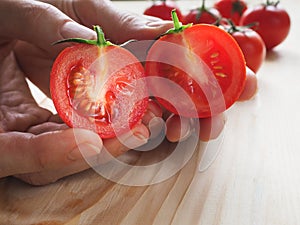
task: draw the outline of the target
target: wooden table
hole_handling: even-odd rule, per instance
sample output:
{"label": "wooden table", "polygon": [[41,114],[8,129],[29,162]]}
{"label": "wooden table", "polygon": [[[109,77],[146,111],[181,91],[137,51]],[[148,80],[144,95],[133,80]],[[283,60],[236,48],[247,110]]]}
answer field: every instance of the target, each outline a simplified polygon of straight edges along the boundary
{"label": "wooden table", "polygon": [[[63,179],[53,184],[42,187],[32,187],[13,178],[0,179],[0,225],[45,224],[51,225],[66,224],[70,225],[111,224],[146,225],[150,224],[211,225],[300,225],[300,144],[299,140],[300,130],[300,79],[299,68],[300,50],[299,46],[300,30],[297,24],[300,20],[300,1],[286,0],[281,2],[291,15],[292,25],[290,35],[284,43],[268,54],[263,66],[257,75],[259,83],[259,91],[256,97],[246,102],[237,103],[226,113],[227,119],[226,126],[221,136],[222,140],[217,140],[218,149],[215,159],[211,161],[208,168],[199,168],[199,164],[207,149],[205,143],[199,143],[191,158],[182,169],[168,179],[156,184],[140,186],[131,186],[119,184],[101,177],[92,169]],[[129,154],[126,160],[134,160],[139,163],[154,160],[174,145],[164,142],[157,151],[137,155]],[[151,2],[113,2],[119,7],[140,13]],[[189,8],[188,1],[178,1],[179,6]],[[39,102],[51,106],[43,97],[36,96]]]}

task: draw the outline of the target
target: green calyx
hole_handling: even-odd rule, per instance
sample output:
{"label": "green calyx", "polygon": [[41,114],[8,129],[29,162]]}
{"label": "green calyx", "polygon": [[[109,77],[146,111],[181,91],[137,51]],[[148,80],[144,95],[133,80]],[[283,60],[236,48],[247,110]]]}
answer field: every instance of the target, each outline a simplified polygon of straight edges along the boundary
{"label": "green calyx", "polygon": [[95,45],[101,47],[103,47],[113,45],[111,42],[105,40],[104,32],[103,31],[100,27],[101,26],[95,25],[97,26],[93,26],[93,28],[97,35],[97,39],[95,40],[90,40],[79,38],[73,38],[60,40],[54,43],[55,44],[57,44],[69,42],[82,43],[86,44]]}
{"label": "green calyx", "polygon": [[172,12],[172,18],[174,26],[175,27],[170,29],[164,34],[170,34],[179,33],[186,29],[187,28],[191,27],[192,25],[192,23],[184,25],[182,25],[182,24],[179,20],[175,9],[173,9]]}
{"label": "green calyx", "polygon": [[230,28],[226,29],[228,33],[232,34],[236,32],[245,32],[246,29],[250,29],[253,28],[259,24],[256,22],[251,23],[247,25],[241,26],[237,26],[233,23],[231,19],[226,19],[227,23],[228,23],[229,27]]}
{"label": "green calyx", "polygon": [[273,6],[277,7],[277,6],[280,2],[280,0],[276,1],[267,0],[265,5],[268,6]]}

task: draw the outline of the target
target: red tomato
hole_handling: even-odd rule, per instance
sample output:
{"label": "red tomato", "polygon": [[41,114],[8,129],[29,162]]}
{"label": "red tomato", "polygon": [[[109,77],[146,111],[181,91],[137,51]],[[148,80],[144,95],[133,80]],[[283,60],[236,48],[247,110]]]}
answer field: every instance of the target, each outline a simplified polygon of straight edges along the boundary
{"label": "red tomato", "polygon": [[179,18],[183,17],[182,16],[182,15],[179,8],[178,7],[173,0],[165,0],[163,1],[155,1],[153,5],[148,8],[144,11],[144,15],[153,16],[160,18],[164,20],[170,20],[172,19],[171,14],[172,10],[175,9],[176,9]]}
{"label": "red tomato", "polygon": [[244,55],[246,62],[247,66],[254,72],[256,73],[258,71],[262,64],[266,56],[266,48],[264,42],[258,33],[251,29],[243,27],[235,27],[234,25],[230,27],[232,28],[227,29],[230,34],[232,35],[239,45]]}
{"label": "red tomato", "polygon": [[217,22],[221,17],[221,15],[219,11],[217,9],[213,8],[207,8],[205,5],[205,1],[203,0],[202,2],[202,6],[198,8],[190,10],[190,12],[186,15],[184,16],[183,20],[184,20],[183,22],[187,24],[188,23],[198,24],[200,23],[213,24]]}
{"label": "red tomato", "polygon": [[[82,43],[64,49],[55,60],[51,73],[50,88],[53,101],[58,113],[65,123],[71,127],[75,127],[89,129],[95,131],[103,138],[110,138],[123,133],[140,121],[146,109],[148,100],[147,99],[147,90],[145,82],[139,80],[144,77],[144,70],[140,62],[128,51],[118,46],[105,42],[102,30],[95,28],[99,37],[102,33],[102,42],[90,40],[83,40],[79,39]],[[70,39],[76,42],[78,39]]]}
{"label": "red tomato", "polygon": [[184,23],[188,23],[199,24],[201,23],[212,24],[216,23],[221,16],[219,12],[214,8],[210,8],[203,10],[200,8],[196,8],[198,9],[192,9],[188,14],[184,16]]}
{"label": "red tomato", "polygon": [[239,21],[243,13],[247,8],[247,4],[242,0],[218,0],[214,5],[215,8],[219,11],[223,18],[231,19],[235,24],[239,24]]}
{"label": "red tomato", "polygon": [[[150,82],[149,86],[152,93],[165,108],[174,113],[187,117],[195,117],[204,118],[213,116],[222,112],[232,105],[239,97],[244,87],[246,75],[246,69],[245,62],[242,51],[234,39],[224,30],[215,26],[207,24],[199,24],[191,26],[181,26],[174,21],[175,28],[155,42],[150,49],[146,60],[145,71],[147,76],[157,77],[165,79]],[[187,95],[181,94],[182,88]],[[172,82],[161,82],[165,80]],[[196,114],[194,108],[196,109]]]}
{"label": "red tomato", "polygon": [[244,13],[240,21],[240,25],[247,25],[253,23],[259,24],[253,28],[262,38],[264,40],[267,50],[271,49],[283,42],[288,35],[290,28],[290,18],[287,12],[276,3],[273,4],[268,2],[267,4],[257,6],[253,8],[248,8]]}

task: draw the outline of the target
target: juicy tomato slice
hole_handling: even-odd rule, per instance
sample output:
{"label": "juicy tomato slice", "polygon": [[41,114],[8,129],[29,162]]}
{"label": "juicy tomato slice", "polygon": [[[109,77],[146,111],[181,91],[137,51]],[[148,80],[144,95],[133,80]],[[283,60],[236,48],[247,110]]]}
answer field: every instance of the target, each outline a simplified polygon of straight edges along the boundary
{"label": "juicy tomato slice", "polygon": [[165,78],[180,86],[187,95],[181,95],[180,91],[176,85],[163,82],[150,82],[149,87],[153,95],[157,97],[159,102],[170,111],[177,114],[188,117],[197,117],[201,118],[210,117],[224,111],[234,103],[239,97],[244,87],[246,75],[246,71],[245,60],[242,52],[235,40],[225,31],[215,26],[206,24],[196,24],[178,33],[169,34],[162,37],[152,45],[149,51],[145,67],[146,76],[151,76]]}
{"label": "juicy tomato slice", "polygon": [[147,99],[148,92],[144,79],[144,69],[138,60],[128,51],[118,46],[111,46],[99,47],[94,45],[82,44],[78,44],[64,49],[54,62],[51,74],[50,88],[53,101],[57,111],[65,123],[71,127],[83,128],[92,130],[99,134],[102,138],[110,138],[123,133],[127,131],[140,121],[147,107],[148,100]]}

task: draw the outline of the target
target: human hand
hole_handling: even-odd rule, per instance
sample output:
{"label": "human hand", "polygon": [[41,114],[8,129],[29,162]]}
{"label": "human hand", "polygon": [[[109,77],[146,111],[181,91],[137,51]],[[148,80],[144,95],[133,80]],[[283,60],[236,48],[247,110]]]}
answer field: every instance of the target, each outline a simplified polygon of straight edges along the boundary
{"label": "human hand", "polygon": [[[59,118],[47,110],[40,107],[35,102],[25,79],[26,73],[17,61],[15,55],[16,45],[21,44],[15,41],[21,40],[38,53],[43,54],[49,43],[57,39],[60,34],[55,29],[56,24],[71,21],[63,14],[53,7],[49,11],[57,16],[47,22],[50,28],[50,33],[46,33],[46,38],[38,32],[43,32],[44,23],[36,23],[36,17],[31,18],[32,14],[36,16],[46,13],[47,7],[40,3],[29,1],[18,1],[4,0],[0,2],[1,17],[0,28],[0,147],[0,178],[12,175],[34,185],[39,185],[53,182],[63,177],[90,168],[83,156],[92,158],[99,163],[104,163],[108,155],[103,146],[112,156],[117,156],[125,152],[130,148],[126,146],[136,147],[146,143],[149,133],[147,127],[143,124],[136,125],[130,133],[125,134],[121,137],[102,141],[97,134],[87,130],[79,129],[71,129],[61,122]],[[40,76],[48,77],[47,66],[52,59],[47,57],[34,63],[41,63],[45,68],[41,66]]]}
{"label": "human hand", "polygon": [[[3,24],[9,26],[2,26],[2,43],[1,60],[6,59],[7,64],[13,62],[15,70],[19,71],[17,76],[23,83],[25,74],[49,96],[49,73],[54,58],[65,46],[51,47],[51,43],[64,38],[78,37],[90,39],[94,35],[91,30],[76,23],[56,8],[46,4],[28,1],[16,1],[10,1],[12,8],[2,7]],[[64,125],[53,122],[54,117],[47,111],[38,107],[27,90],[22,92],[23,97],[32,102],[28,106],[38,112],[32,117],[31,113],[20,110],[19,124],[26,124],[22,128],[18,127],[9,130],[3,126],[1,137],[6,146],[11,146],[11,143],[20,143],[13,145],[16,153],[5,159],[2,168],[8,168],[14,163],[20,160],[21,145],[28,149],[34,148],[27,157],[31,159],[30,155],[38,162],[43,162],[41,168],[39,163],[29,170],[22,170],[22,166],[16,166],[20,170],[7,171],[1,168],[1,176],[23,173],[17,177],[34,184],[42,184],[51,182],[69,174],[88,168],[77,147],[77,157],[79,158],[73,166],[64,167],[75,162],[66,160],[68,154],[74,145],[74,132],[86,132],[90,134],[81,136],[86,138],[85,142],[97,143],[97,149],[101,149],[103,144],[98,136],[88,131],[67,129]],[[103,10],[108,18],[104,19],[106,23],[111,18],[119,29],[110,24],[101,24],[99,12],[101,8],[96,8],[94,4],[103,4],[99,1],[83,1],[78,0],[73,5],[71,1],[50,1],[78,21],[83,21],[85,25],[94,24],[100,24],[113,42],[122,42],[132,38],[139,39],[152,39],[167,30],[173,24],[148,17],[141,17],[121,12],[110,6],[108,2],[102,1],[107,10]],[[108,146],[112,154],[116,156],[124,152],[128,149],[117,140],[111,139],[105,141],[104,145]],[[134,141],[138,141],[138,145],[145,143],[149,135],[147,128],[142,124],[135,128],[138,133],[145,137],[139,140],[134,137]],[[167,134],[168,139],[172,141],[178,141],[186,137],[185,132]],[[48,143],[56,144],[60,154],[55,154],[55,158],[51,162],[40,158],[47,159],[53,146]],[[204,119],[201,123],[206,128],[201,131],[210,131],[212,126],[211,119]],[[155,114],[150,108],[144,117],[153,118],[161,114],[158,109]],[[215,120],[217,125],[221,128],[212,130],[222,130],[224,123],[224,119],[222,115]],[[49,150],[43,150],[44,154],[39,153],[39,144],[44,141]],[[167,121],[167,126],[173,126],[172,121],[177,120],[175,116],[171,116]],[[61,145],[56,142],[57,137],[63,137]],[[190,132],[189,123],[186,119],[186,132]],[[17,10],[24,13],[16,15],[12,10]],[[213,138],[219,134],[212,135],[208,132],[208,138]],[[16,43],[11,40],[15,39],[21,39]],[[77,15],[74,8],[77,3]],[[1,1],[3,5],[9,1]],[[45,142],[48,138],[53,142]],[[112,27],[119,32],[113,32]],[[11,66],[7,66],[1,67],[6,69]],[[83,2],[85,7],[80,7]],[[8,107],[6,112],[11,112]],[[46,23],[48,29],[44,29]],[[180,127],[176,131],[184,129]],[[23,27],[29,28],[24,31]],[[59,148],[65,150],[60,152]],[[29,27],[28,24],[35,24]],[[15,53],[17,62],[14,57]]]}

